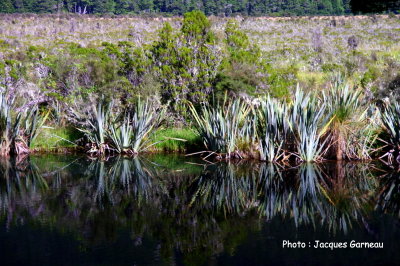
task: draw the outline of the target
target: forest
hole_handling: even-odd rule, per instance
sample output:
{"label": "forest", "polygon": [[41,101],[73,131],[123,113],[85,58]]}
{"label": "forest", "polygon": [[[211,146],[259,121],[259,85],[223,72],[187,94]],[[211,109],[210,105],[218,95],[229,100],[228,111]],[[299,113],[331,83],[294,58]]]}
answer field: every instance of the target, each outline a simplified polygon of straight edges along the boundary
{"label": "forest", "polygon": [[174,0],[66,0],[2,0],[0,7],[0,13],[55,13],[66,12],[84,14],[134,14],[155,15],[159,14],[166,15],[182,15],[187,12],[195,10],[199,10],[208,15],[230,16],[234,15],[263,16],[292,16],[315,15],[335,15],[369,13],[383,13],[391,12],[398,13],[400,9],[400,2],[395,0],[364,1],[356,0],[267,0],[263,1],[255,0],[204,0],[200,1],[188,0],[186,1]]}

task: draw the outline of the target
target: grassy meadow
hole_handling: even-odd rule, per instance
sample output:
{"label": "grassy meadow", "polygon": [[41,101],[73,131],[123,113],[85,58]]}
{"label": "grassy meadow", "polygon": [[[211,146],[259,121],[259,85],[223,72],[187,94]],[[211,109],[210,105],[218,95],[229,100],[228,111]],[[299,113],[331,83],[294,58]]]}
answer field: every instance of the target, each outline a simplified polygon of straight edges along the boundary
{"label": "grassy meadow", "polygon": [[[262,51],[262,56],[277,69],[278,75],[291,78],[307,87],[312,86],[316,88],[329,80],[330,72],[343,71],[350,74],[355,83],[362,81],[365,87],[373,89],[382,89],[377,76],[388,75],[387,71],[399,71],[390,69],[391,63],[397,63],[400,59],[400,16],[375,15],[373,16],[336,16],[279,18],[259,17],[236,17],[242,31],[248,35],[251,42],[259,46]],[[94,16],[14,14],[10,15],[2,14],[0,18],[0,56],[6,58],[7,54],[13,51],[19,51],[34,46],[43,47],[50,53],[62,48],[65,43],[75,43],[85,47],[100,47],[103,42],[115,43],[127,41],[138,47],[148,45],[158,39],[158,32],[162,27],[164,22],[169,22],[175,30],[182,25],[182,18],[178,17],[165,18],[115,17],[98,17]],[[229,18],[211,17],[212,29],[217,35],[217,43],[221,45],[224,37],[224,28]],[[348,39],[355,36],[355,44],[350,45]]]}

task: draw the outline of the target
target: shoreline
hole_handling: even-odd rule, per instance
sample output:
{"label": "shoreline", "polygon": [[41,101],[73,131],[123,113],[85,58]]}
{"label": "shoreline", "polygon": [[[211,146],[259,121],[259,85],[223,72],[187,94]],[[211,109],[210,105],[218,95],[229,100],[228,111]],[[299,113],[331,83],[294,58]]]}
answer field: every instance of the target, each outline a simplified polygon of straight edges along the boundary
{"label": "shoreline", "polygon": [[[19,156],[28,156],[35,155],[33,156],[50,155],[75,155],[101,159],[102,158],[112,158],[116,157],[133,158],[144,155],[144,156],[151,155],[176,155],[191,158],[197,158],[206,162],[209,160],[205,160],[197,154],[184,153],[179,151],[173,151],[153,150],[149,151],[141,152],[137,154],[121,154],[115,153],[100,155],[92,155],[88,153],[81,147],[77,148],[65,147],[64,148],[54,149],[56,150],[47,149],[49,150],[41,149],[33,149],[30,153]],[[377,162],[384,163],[378,158],[353,160],[343,159],[344,160],[326,159],[315,162],[299,162],[289,161],[284,163],[264,161],[257,158],[248,157],[242,158],[221,158],[211,157],[213,158],[209,161],[213,163],[224,162],[228,162],[230,163],[235,162],[239,163],[243,162],[264,163],[282,165],[289,165],[292,167],[298,166],[304,164],[348,164],[371,163]],[[16,155],[10,155],[8,156],[0,156],[0,158],[19,157]]]}

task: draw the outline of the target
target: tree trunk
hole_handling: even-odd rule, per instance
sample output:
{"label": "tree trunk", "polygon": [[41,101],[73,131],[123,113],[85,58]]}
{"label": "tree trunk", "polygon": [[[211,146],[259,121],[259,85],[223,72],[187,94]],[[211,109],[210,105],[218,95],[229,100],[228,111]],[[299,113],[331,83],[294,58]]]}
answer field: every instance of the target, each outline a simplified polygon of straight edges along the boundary
{"label": "tree trunk", "polygon": [[336,142],[337,140],[336,147],[336,160],[341,161],[343,159],[343,155],[345,147],[345,141],[339,129],[336,129],[336,134],[335,132],[336,138]]}

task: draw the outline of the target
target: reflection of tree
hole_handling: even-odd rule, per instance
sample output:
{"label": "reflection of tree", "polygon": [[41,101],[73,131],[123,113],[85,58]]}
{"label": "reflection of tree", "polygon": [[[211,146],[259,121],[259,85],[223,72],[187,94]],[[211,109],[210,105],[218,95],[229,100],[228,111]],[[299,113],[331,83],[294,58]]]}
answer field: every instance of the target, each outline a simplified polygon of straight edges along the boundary
{"label": "reflection of tree", "polygon": [[[116,239],[120,227],[129,228],[134,245],[139,245],[144,237],[149,236],[161,242],[159,251],[163,258],[174,258],[176,249],[184,255],[190,252],[192,259],[206,258],[224,251],[233,251],[246,237],[249,231],[261,229],[260,216],[270,220],[280,216],[292,220],[298,225],[326,225],[329,229],[346,231],[355,222],[364,221],[378,186],[376,180],[368,171],[368,167],[361,164],[323,165],[304,164],[296,168],[287,169],[275,164],[234,163],[221,163],[207,166],[200,174],[171,171],[142,158],[128,158],[119,157],[106,160],[88,160],[83,158],[66,161],[53,169],[49,167],[50,163],[42,162],[38,159],[0,160],[0,208],[8,224],[24,221],[43,224],[57,228],[64,232],[71,232],[85,244],[90,245]],[[384,210],[398,211],[399,178],[387,177],[380,194],[380,204]]]}

